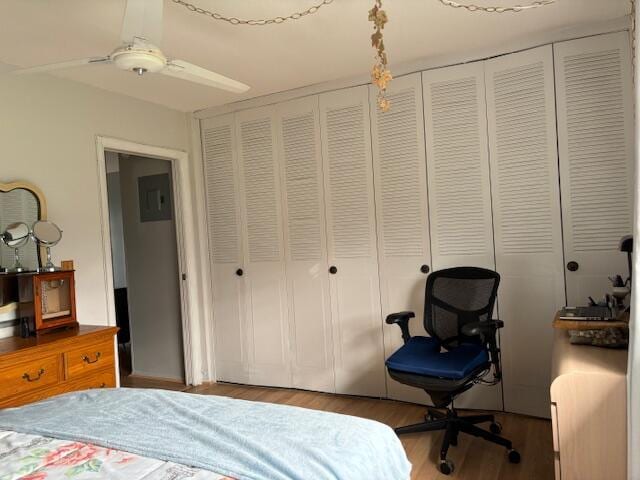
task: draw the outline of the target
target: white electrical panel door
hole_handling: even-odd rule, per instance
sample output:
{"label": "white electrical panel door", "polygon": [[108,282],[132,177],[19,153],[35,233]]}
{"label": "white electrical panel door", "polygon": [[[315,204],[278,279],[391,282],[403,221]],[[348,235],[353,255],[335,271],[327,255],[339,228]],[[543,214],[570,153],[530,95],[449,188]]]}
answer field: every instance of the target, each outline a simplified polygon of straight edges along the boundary
{"label": "white electrical panel door", "polygon": [[[383,319],[392,312],[413,311],[417,316],[409,321],[411,335],[426,335],[423,325],[424,292],[427,274],[431,264],[425,154],[421,80],[419,73],[393,79],[386,96],[392,103],[390,111],[382,112],[376,104],[377,89],[370,87],[370,106],[377,226],[381,305]],[[428,403],[430,399],[422,390],[404,385],[387,376],[387,395],[394,399],[423,403]],[[383,323],[385,354],[386,359],[403,345],[400,327]]]}
{"label": "white electrical panel door", "polygon": [[611,284],[607,277],[619,274],[626,279],[628,275],[627,255],[618,251],[621,237],[632,234],[633,198],[633,97],[630,40],[627,31],[559,43],[554,45],[557,89],[558,129],[565,263],[567,287],[567,300],[569,305],[587,305],[589,295],[598,300],[611,291]]}
{"label": "white electrical panel door", "polygon": [[285,387],[291,386],[290,352],[281,202],[280,177],[275,128],[275,107],[267,107],[236,113],[240,182],[245,260],[244,274],[246,293],[246,307],[249,326],[246,339],[248,351],[249,383]]}
{"label": "white electrical panel door", "polygon": [[336,385],[336,393],[381,396],[385,394],[385,374],[377,256],[374,195],[371,148],[368,90],[365,85],[320,95],[320,118],[327,228],[327,241],[330,278]]}
{"label": "white electrical panel door", "polygon": [[552,337],[550,322],[558,308],[565,303],[559,187],[553,66],[553,55],[551,45],[488,60],[485,64],[491,178],[497,270],[501,276],[498,298],[500,317],[506,325],[501,331],[501,344],[504,380],[504,407],[508,411],[549,418],[549,397]]}
{"label": "white electrical panel door", "polygon": [[[484,61],[433,70],[423,72],[424,103],[432,250],[433,270],[462,266],[473,266],[495,270],[490,177],[487,131],[484,72]],[[477,386],[460,396],[456,401],[457,406],[467,408],[478,408],[499,410],[503,408],[501,384],[494,386]]]}
{"label": "white electrical panel door", "polygon": [[278,144],[283,200],[285,254],[291,351],[292,387],[329,392],[335,391],[331,313],[326,241],[326,232],[318,102],[318,97],[314,96],[277,105]]}
{"label": "white electrical panel door", "polygon": [[237,165],[234,115],[230,114],[201,121],[201,135],[207,202],[208,235],[213,287],[214,347],[216,380],[232,382],[245,383],[249,380],[247,373],[246,322],[244,281],[236,272],[243,267],[243,259]]}

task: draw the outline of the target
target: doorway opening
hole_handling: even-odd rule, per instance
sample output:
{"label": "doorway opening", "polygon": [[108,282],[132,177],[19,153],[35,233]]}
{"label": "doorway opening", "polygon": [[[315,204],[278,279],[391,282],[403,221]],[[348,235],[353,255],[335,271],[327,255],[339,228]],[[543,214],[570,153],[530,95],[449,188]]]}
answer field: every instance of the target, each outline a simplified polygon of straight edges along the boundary
{"label": "doorway opening", "polygon": [[168,388],[180,390],[185,388],[185,354],[179,238],[180,233],[176,205],[173,166],[170,160],[105,150],[104,154],[113,283],[113,305],[116,323],[120,330],[117,336],[121,386]]}

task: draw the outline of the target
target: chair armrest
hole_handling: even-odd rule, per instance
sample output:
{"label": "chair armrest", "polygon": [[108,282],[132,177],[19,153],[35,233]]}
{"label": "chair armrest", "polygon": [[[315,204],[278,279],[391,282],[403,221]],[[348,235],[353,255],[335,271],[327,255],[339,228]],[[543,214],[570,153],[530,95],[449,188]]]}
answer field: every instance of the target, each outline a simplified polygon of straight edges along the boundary
{"label": "chair armrest", "polygon": [[496,331],[504,326],[504,322],[500,320],[488,320],[481,322],[471,322],[464,325],[461,329],[461,333],[466,336],[479,336],[488,349],[491,363],[494,367],[494,382],[500,381],[502,374],[501,370],[500,351],[497,342],[497,338]]}
{"label": "chair armrest", "polygon": [[415,317],[415,312],[405,311],[388,315],[385,320],[387,324],[398,324],[400,328],[402,333],[402,337],[405,344],[408,342],[411,337],[409,330],[408,323],[410,319]]}
{"label": "chair armrest", "polygon": [[477,322],[473,322],[465,324],[461,329],[461,334],[468,336],[484,336],[494,334],[500,328],[504,327],[504,322],[500,320],[489,320],[487,321]]}
{"label": "chair armrest", "polygon": [[415,313],[410,311],[405,311],[403,312],[393,313],[388,315],[386,318],[386,323],[389,324],[399,323],[403,321],[407,321],[411,318],[415,318]]}

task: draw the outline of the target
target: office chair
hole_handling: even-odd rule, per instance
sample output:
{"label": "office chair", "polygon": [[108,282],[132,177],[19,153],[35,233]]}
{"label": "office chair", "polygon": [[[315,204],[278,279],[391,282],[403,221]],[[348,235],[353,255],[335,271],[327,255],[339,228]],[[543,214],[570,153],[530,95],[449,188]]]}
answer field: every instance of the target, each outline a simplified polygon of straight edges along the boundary
{"label": "office chair", "polygon": [[[387,359],[386,364],[390,376],[401,383],[423,389],[431,398],[436,408],[429,408],[424,422],[394,429],[397,434],[445,430],[440,456],[439,470],[444,474],[452,474],[454,466],[447,458],[449,445],[456,446],[460,431],[506,447],[510,463],[519,463],[520,457],[510,441],[500,436],[501,426],[492,415],[458,416],[453,404],[454,398],[479,383],[498,384],[501,379],[500,354],[496,338],[497,329],[503,326],[503,321],[491,319],[500,279],[498,272],[474,267],[457,267],[433,272],[427,279],[425,291],[424,324],[430,337],[410,336],[408,321],[416,315],[412,312],[402,312],[389,315],[386,319],[386,324],[398,324],[405,344]],[[490,422],[490,431],[484,430],[474,424]],[[492,366],[494,370],[493,381],[484,381]]]}

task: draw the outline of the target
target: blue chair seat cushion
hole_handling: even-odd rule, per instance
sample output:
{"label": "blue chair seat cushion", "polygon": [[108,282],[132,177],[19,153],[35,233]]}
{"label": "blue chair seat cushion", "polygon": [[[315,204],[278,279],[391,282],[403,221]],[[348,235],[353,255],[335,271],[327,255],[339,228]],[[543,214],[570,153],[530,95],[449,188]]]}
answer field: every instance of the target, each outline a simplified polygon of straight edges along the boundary
{"label": "blue chair seat cushion", "polygon": [[481,344],[462,344],[447,351],[441,351],[439,342],[431,337],[410,337],[408,342],[389,357],[385,363],[388,368],[397,371],[421,375],[449,379],[463,379],[482,366],[489,362],[487,351]]}

